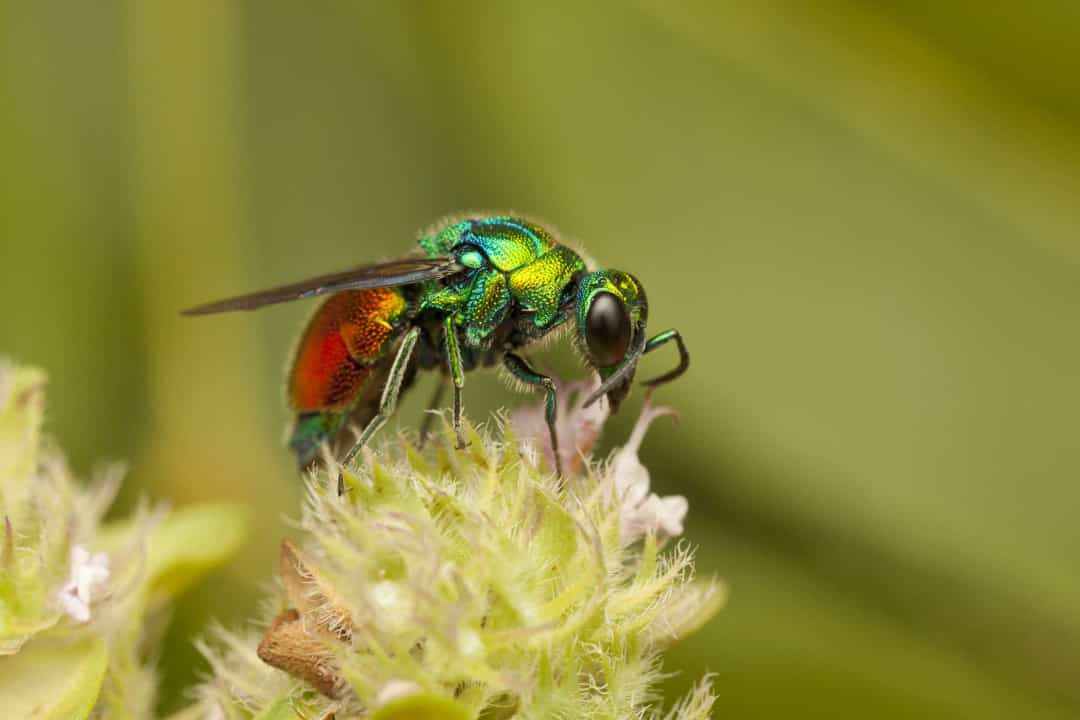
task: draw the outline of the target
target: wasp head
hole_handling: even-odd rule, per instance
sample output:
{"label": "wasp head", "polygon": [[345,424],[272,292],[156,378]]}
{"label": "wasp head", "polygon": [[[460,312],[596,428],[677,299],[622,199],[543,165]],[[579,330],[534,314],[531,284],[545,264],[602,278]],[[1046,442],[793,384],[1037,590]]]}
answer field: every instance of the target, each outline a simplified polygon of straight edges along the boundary
{"label": "wasp head", "polygon": [[611,412],[615,412],[629,391],[639,359],[645,349],[648,306],[644,289],[638,280],[630,274],[615,270],[598,270],[586,274],[579,284],[576,305],[577,342],[588,361],[599,373],[602,383],[600,387],[588,400],[586,405],[593,403],[603,395],[607,394]]}

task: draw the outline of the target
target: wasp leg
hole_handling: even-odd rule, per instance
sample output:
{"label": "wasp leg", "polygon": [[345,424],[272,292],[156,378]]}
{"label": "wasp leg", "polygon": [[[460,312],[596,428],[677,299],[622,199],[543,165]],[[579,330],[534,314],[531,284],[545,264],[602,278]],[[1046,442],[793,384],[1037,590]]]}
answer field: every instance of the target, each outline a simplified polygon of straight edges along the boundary
{"label": "wasp leg", "polygon": [[677,367],[659,376],[643,382],[645,386],[652,388],[671,381],[683,374],[689,367],[690,360],[688,352],[683,340],[678,330],[672,329],[660,333],[649,340],[644,347],[643,354],[647,354],[673,339],[677,344],[680,356],[680,361]]}
{"label": "wasp leg", "polygon": [[545,418],[548,426],[550,439],[557,473],[561,478],[563,476],[556,428],[557,406],[557,397],[554,383],[551,378],[541,374],[534,370],[519,356],[509,352],[504,355],[504,365],[515,377],[529,385],[541,387],[545,390]]}
{"label": "wasp leg", "polygon": [[430,433],[432,423],[434,419],[434,415],[433,411],[437,410],[441,405],[443,395],[445,391],[447,376],[444,374],[440,374],[435,390],[429,402],[420,426],[417,445],[418,449],[423,448]]}
{"label": "wasp leg", "polygon": [[444,322],[444,332],[446,347],[447,361],[454,387],[454,398],[453,423],[457,441],[457,449],[464,449],[467,445],[462,430],[462,390],[464,383],[464,370],[458,340],[451,316],[447,316]]}
{"label": "wasp leg", "polygon": [[[414,327],[404,337],[392,364],[380,401],[378,412],[368,423],[355,443],[342,460],[341,467],[347,467],[374,434],[382,427],[395,411],[400,391],[408,369],[410,359],[420,333],[420,327]],[[344,490],[344,476],[339,471],[338,482],[339,496]]]}

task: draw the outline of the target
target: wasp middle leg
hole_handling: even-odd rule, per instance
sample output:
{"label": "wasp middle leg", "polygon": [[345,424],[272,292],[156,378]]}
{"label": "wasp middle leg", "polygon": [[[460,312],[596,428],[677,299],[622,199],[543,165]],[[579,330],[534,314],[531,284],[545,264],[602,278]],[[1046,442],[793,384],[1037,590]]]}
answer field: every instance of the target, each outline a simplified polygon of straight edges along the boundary
{"label": "wasp middle leg", "polygon": [[462,391],[465,379],[464,374],[464,368],[457,336],[452,316],[447,316],[444,322],[444,332],[446,348],[447,362],[454,387],[454,399],[453,422],[457,443],[457,449],[464,449],[467,445],[462,430]]}

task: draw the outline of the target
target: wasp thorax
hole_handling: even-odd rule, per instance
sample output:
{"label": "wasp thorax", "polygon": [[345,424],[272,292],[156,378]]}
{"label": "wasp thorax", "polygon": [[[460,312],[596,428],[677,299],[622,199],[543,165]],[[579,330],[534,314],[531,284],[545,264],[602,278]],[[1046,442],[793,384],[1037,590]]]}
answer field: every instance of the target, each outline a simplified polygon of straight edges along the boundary
{"label": "wasp thorax", "polygon": [[631,338],[631,329],[630,318],[624,302],[613,294],[608,292],[598,292],[593,297],[586,318],[586,341],[591,357],[598,367],[610,367],[622,360],[628,350]]}

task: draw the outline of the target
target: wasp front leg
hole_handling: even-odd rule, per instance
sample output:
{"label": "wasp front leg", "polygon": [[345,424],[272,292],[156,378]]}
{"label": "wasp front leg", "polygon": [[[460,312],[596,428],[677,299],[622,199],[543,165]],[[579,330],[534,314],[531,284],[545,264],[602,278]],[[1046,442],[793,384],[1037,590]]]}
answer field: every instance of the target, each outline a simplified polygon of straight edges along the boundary
{"label": "wasp front leg", "polygon": [[658,334],[647,341],[642,354],[647,354],[673,340],[676,342],[680,357],[679,364],[672,370],[642,383],[645,387],[653,388],[671,381],[679,377],[689,368],[690,358],[685,344],[678,330],[672,329]]}
{"label": "wasp front leg", "polygon": [[539,373],[530,367],[519,355],[507,352],[504,357],[504,364],[514,377],[529,385],[543,388],[545,392],[545,417],[549,431],[550,440],[557,473],[562,478],[562,468],[559,450],[556,424],[557,412],[557,396],[554,383],[551,378]]}
{"label": "wasp front leg", "polygon": [[467,446],[462,429],[462,416],[463,412],[462,391],[465,379],[463,366],[457,334],[454,325],[452,315],[448,315],[444,321],[444,333],[446,349],[447,362],[454,388],[453,424],[457,442],[457,449],[463,449]]}

